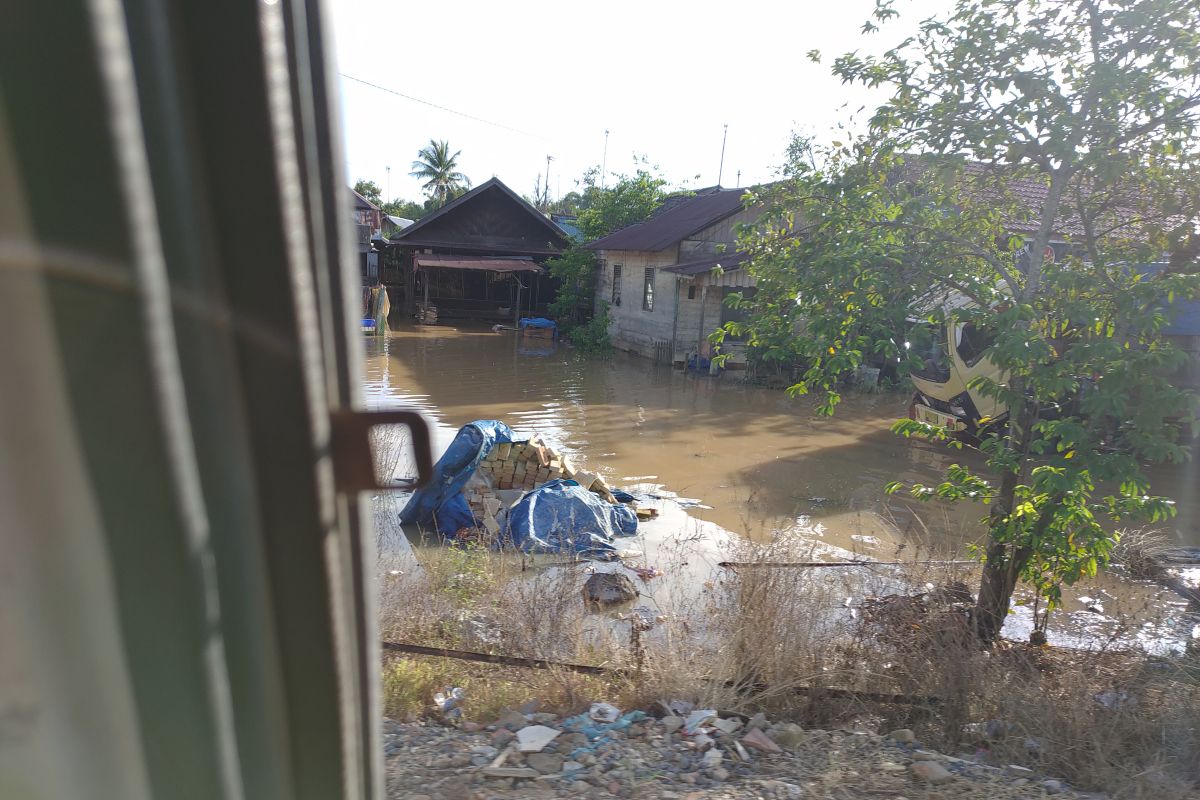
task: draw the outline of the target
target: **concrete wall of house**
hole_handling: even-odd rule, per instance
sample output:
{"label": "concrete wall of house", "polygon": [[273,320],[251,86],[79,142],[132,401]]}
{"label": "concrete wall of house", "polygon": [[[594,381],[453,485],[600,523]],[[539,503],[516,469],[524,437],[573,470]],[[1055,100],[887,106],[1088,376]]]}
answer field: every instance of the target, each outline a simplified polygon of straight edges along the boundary
{"label": "concrete wall of house", "polygon": [[[656,252],[640,251],[600,251],[603,263],[597,300],[612,303],[614,266],[621,265],[621,302],[619,306],[613,305],[609,310],[611,322],[609,332],[615,347],[652,359],[665,350],[668,358],[674,334],[675,312],[675,275],[663,271],[663,267],[676,264],[678,251],[675,246],[665,250]],[[645,269],[655,268],[653,311],[643,309]]]}
{"label": "concrete wall of house", "polygon": [[[712,347],[706,338],[722,323],[723,300],[727,289],[737,289],[755,286],[755,280],[744,268],[725,272],[716,276],[706,273],[682,281],[679,288],[674,357],[675,362],[685,362],[693,354],[697,353],[705,357],[712,356]],[[745,347],[739,343],[727,342],[721,349],[731,354],[729,364],[745,364]],[[693,297],[689,299],[689,288]]]}

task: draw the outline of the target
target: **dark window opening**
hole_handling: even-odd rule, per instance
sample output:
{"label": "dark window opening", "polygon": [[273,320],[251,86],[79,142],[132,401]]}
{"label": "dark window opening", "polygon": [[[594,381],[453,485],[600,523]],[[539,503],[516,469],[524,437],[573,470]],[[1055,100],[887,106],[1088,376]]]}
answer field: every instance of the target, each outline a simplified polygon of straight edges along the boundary
{"label": "dark window opening", "polygon": [[621,285],[623,268],[621,264],[613,264],[611,301],[611,305],[618,308],[621,304]]}
{"label": "dark window opening", "polygon": [[655,268],[651,267],[646,267],[644,275],[643,310],[652,312],[654,307],[654,288]]}
{"label": "dark window opening", "polygon": [[695,285],[689,285],[688,289],[687,298],[691,300],[695,299],[696,289]]}
{"label": "dark window opening", "polygon": [[994,336],[978,327],[974,323],[968,322],[961,326],[958,341],[956,347],[959,356],[967,366],[974,366],[994,344]]}
{"label": "dark window opening", "polygon": [[[735,308],[729,305],[726,300],[730,294],[740,293],[744,300],[750,300],[754,298],[757,291],[756,287],[737,288],[733,287],[723,287],[722,294],[721,315],[720,319],[722,326],[730,322],[745,323],[749,321],[751,311],[747,308]],[[741,341],[745,340],[745,335],[726,335],[726,341]]]}

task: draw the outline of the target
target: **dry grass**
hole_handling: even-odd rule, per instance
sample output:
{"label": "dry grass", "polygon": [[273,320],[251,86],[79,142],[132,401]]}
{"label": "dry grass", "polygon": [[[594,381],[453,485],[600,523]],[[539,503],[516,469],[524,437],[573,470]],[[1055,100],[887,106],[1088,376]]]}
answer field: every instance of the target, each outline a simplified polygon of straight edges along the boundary
{"label": "dry grass", "polygon": [[[973,575],[955,568],[914,565],[900,568],[722,570],[702,586],[680,586],[671,605],[634,641],[633,624],[617,613],[589,614],[579,597],[588,564],[531,567],[524,559],[483,550],[434,547],[420,552],[421,568],[381,569],[382,634],[388,640],[604,666],[620,671],[604,676],[476,664],[440,658],[389,657],[383,671],[386,712],[399,718],[432,714],[432,694],[452,685],[466,690],[465,717],[487,723],[503,710],[537,699],[544,710],[575,714],[597,699],[615,702],[623,708],[653,708],[660,700],[681,699],[729,713],[766,713],[772,720],[793,720],[810,727],[888,730],[910,726],[926,744],[950,753],[983,751],[996,764],[1021,764],[1084,789],[1105,791],[1115,798],[1193,798],[1200,783],[1200,665],[1193,656],[1156,660],[1135,651],[1057,651],[1010,644],[986,650],[976,646],[955,595],[940,590],[957,582],[974,583]],[[812,546],[779,534],[765,543],[742,542],[731,559],[757,564],[809,560]],[[929,703],[888,704],[871,700],[869,692],[932,698]],[[670,576],[676,566],[659,563]]]}
{"label": "dry grass", "polygon": [[1162,573],[1161,555],[1176,547],[1175,542],[1166,532],[1154,529],[1136,529],[1124,531],[1113,552],[1113,560],[1132,577],[1153,580]]}

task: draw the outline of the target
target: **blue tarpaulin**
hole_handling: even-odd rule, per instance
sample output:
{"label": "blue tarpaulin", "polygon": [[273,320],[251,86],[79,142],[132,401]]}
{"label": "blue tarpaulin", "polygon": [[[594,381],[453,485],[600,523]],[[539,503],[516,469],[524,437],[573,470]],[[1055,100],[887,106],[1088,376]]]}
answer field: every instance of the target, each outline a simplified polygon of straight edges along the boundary
{"label": "blue tarpaulin", "polygon": [[495,420],[477,420],[461,428],[449,447],[434,466],[434,477],[427,485],[416,491],[401,513],[400,523],[434,527],[440,533],[451,536],[463,527],[473,527],[476,523],[462,491],[482,461],[496,444],[514,442],[514,433],[505,423]]}
{"label": "blue tarpaulin", "polygon": [[518,323],[519,330],[523,332],[527,329],[547,329],[551,331],[551,337],[557,340],[558,334],[557,324],[553,321],[545,318],[521,318]]}
{"label": "blue tarpaulin", "polygon": [[509,510],[505,532],[505,543],[529,553],[548,553],[571,552],[592,558],[611,559],[616,555],[615,537],[635,535],[637,528],[637,516],[633,510],[623,505],[614,505],[570,480],[555,480],[546,483],[526,495]]}
{"label": "blue tarpaulin", "polygon": [[549,328],[556,329],[557,325],[554,321],[544,318],[521,318],[519,321],[519,328],[523,329],[528,327],[537,328]]}
{"label": "blue tarpaulin", "polygon": [[[571,480],[553,480],[524,495],[508,512],[499,544],[509,545],[530,553],[572,553],[589,558],[608,559],[615,557],[615,537],[635,535],[637,528],[636,512],[625,506],[612,504]],[[400,522],[430,527],[450,538],[463,528],[476,528],[478,524],[462,490],[496,444],[521,441],[505,423],[494,420],[478,420],[463,427],[435,465],[433,480],[414,494],[401,513]]]}

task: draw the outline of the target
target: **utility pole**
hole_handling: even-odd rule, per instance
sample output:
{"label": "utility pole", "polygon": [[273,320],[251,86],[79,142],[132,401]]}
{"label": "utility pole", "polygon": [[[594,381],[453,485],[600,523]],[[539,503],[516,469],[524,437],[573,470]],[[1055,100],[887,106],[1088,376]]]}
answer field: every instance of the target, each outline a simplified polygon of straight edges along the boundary
{"label": "utility pole", "polygon": [[549,198],[550,196],[549,190],[550,184],[549,178],[550,176],[550,166],[553,156],[548,154],[546,157],[547,167],[545,176],[546,176],[544,187],[544,203],[548,212],[549,208],[550,202]]}
{"label": "utility pole", "polygon": [[601,185],[602,191],[605,187],[606,173],[606,165],[607,151],[609,136],[609,129],[604,130],[605,138],[602,161],[601,178]]}
{"label": "utility pole", "polygon": [[721,180],[723,173],[723,165],[727,136],[728,124],[724,124],[724,129],[721,152],[717,186],[721,186]]}
{"label": "utility pole", "polygon": [[391,169],[389,165],[385,167],[386,172],[386,176],[387,195],[384,201],[385,203],[390,202],[392,198],[390,188],[390,175]]}
{"label": "utility pole", "polygon": [[740,188],[740,168],[737,172],[736,183],[735,188]]}

